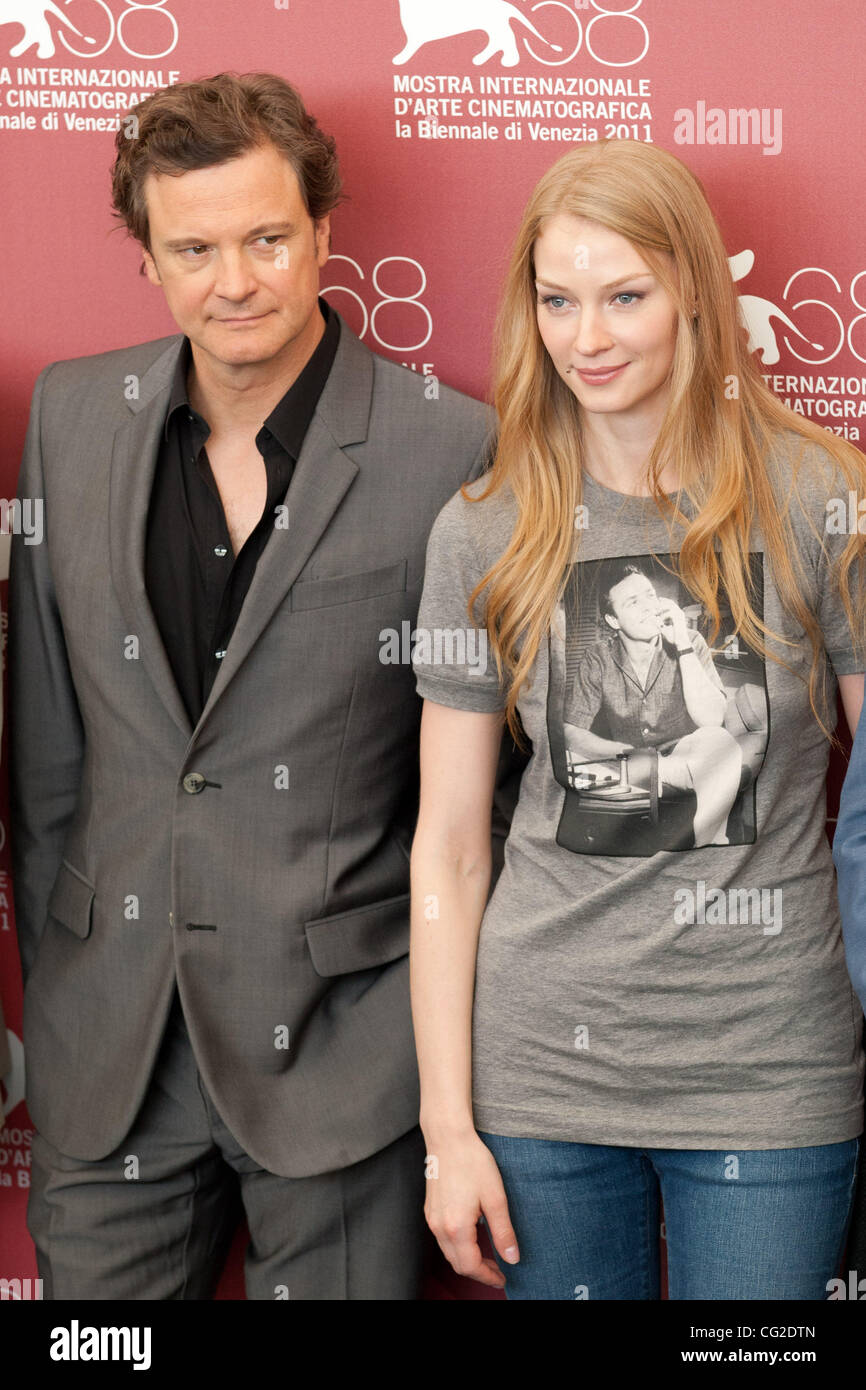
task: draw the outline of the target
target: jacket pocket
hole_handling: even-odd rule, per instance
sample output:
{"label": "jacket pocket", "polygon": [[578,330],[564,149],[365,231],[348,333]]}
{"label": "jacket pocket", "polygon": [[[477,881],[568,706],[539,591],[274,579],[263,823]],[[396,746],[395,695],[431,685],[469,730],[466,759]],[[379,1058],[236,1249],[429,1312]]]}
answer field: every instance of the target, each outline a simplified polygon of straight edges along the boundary
{"label": "jacket pocket", "polygon": [[325,606],[339,604],[406,590],[407,570],[407,561],[403,559],[392,565],[359,573],[298,582],[291,588],[291,611],[302,611]]}
{"label": "jacket pocket", "polygon": [[406,893],[356,909],[309,921],[304,924],[307,943],[315,972],[324,978],[387,964],[405,955],[409,949],[409,916],[410,894]]}
{"label": "jacket pocket", "polygon": [[95,890],[73,866],[63,859],[61,863],[48,900],[47,909],[49,915],[80,938],[85,939],[89,936],[92,924],[92,912]]}

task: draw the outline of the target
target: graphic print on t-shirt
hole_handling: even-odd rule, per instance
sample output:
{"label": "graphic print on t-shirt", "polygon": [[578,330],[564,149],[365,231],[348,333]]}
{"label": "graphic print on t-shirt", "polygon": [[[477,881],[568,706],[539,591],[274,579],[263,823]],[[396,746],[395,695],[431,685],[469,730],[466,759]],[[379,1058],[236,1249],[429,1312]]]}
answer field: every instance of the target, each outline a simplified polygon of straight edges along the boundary
{"label": "graphic print on t-shirt", "polygon": [[[712,621],[673,572],[675,556],[646,554],[574,563],[552,625],[547,720],[554,774],[566,793],[556,837],[558,845],[577,853],[645,857],[662,850],[685,850],[703,846],[754,843],[756,836],[756,783],[765,755],[769,731],[769,708],[764,660],[736,633],[726,594],[719,590],[721,625],[711,648]],[[763,555],[754,552],[750,557],[753,609],[763,619]]]}

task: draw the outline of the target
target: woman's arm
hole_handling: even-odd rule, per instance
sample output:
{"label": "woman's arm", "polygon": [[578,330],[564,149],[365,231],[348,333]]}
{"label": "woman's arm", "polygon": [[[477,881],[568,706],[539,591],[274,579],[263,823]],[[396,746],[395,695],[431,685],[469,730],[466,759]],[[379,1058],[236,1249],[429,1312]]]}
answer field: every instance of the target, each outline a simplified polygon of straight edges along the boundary
{"label": "woman's arm", "polygon": [[421,1125],[428,1148],[428,1197],[425,1207],[428,1223],[455,1270],[498,1288],[505,1280],[493,1260],[483,1260],[477,1242],[477,1221],[483,1210],[497,1249],[506,1257],[508,1247],[517,1248],[497,1167],[474,1129],[471,1088],[471,1028],[477,942],[491,878],[491,826],[493,793],[503,726],[502,714],[460,711],[424,700],[420,738],[421,782],[419,816],[411,854],[412,911],[410,956],[412,1009],[421,1086]]}
{"label": "woman's arm", "polygon": [[423,1129],[463,1131],[473,1128],[471,1096],[470,1035],[477,939],[489,889],[492,865],[491,840],[492,799],[502,731],[502,716],[454,709],[424,700],[420,738],[421,780],[419,816],[411,852],[412,919],[411,928],[411,981],[413,1014],[421,1084],[421,1121]]}
{"label": "woman's arm", "polygon": [[858,725],[864,696],[864,673],[837,676],[840,696],[851,736],[853,737]]}

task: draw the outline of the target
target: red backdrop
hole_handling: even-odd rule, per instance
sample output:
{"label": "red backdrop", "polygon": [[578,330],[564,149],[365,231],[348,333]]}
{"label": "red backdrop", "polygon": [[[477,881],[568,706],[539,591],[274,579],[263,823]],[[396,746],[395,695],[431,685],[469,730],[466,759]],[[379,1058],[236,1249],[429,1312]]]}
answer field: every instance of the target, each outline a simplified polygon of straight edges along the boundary
{"label": "red backdrop", "polygon": [[[112,227],[108,192],[114,128],[133,100],[158,86],[226,70],[275,70],[296,84],[322,125],[337,137],[349,201],[334,216],[333,254],[322,278],[328,298],[373,349],[480,397],[487,391],[491,326],[510,243],[526,196],[544,169],[576,143],[611,136],[651,140],[678,154],[700,176],[721,223],[748,326],[772,386],[789,404],[860,443],[866,416],[866,197],[856,161],[866,108],[858,57],[866,40],[863,0],[714,0],[515,0],[207,0],[58,0],[57,6],[17,0],[0,5],[0,144],[7,195],[3,231],[5,329],[0,491],[13,498],[31,390],[38,371],[48,362],[175,332],[160,293],[138,276],[137,246]],[[0,1145],[0,1278],[36,1274],[32,1248],[24,1226],[30,1125],[22,1095],[20,987],[8,862],[5,733],[0,819],[0,986],[14,1060]],[[427,1290],[431,1297],[473,1297],[476,1291],[434,1265]],[[243,1297],[237,1246],[222,1282],[221,1296]],[[4,603],[9,539],[0,535],[0,576]]]}

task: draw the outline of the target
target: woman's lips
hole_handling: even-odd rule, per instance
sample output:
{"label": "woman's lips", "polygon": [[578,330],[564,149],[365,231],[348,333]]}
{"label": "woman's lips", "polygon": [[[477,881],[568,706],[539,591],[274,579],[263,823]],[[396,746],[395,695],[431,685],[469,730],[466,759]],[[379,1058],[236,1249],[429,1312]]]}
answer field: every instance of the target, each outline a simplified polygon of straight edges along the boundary
{"label": "woman's lips", "polygon": [[596,385],[604,384],[617,378],[629,364],[625,363],[609,368],[589,371],[584,369],[572,368],[581,378],[585,383]]}

